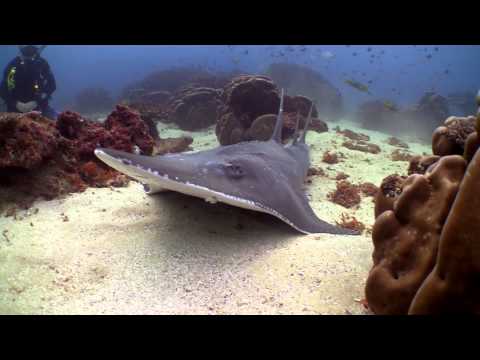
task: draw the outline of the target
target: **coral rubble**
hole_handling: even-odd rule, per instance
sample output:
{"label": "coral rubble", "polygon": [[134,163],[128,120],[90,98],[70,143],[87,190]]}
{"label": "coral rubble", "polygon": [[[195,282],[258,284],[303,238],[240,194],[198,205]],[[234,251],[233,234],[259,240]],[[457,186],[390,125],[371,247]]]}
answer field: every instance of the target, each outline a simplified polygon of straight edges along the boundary
{"label": "coral rubble", "polygon": [[337,126],[335,129],[337,133],[342,135],[352,140],[359,141],[370,141],[370,137],[368,135],[360,133],[357,133],[349,129],[347,129],[341,130],[340,127]]}
{"label": "coral rubble", "polygon": [[414,155],[410,153],[403,151],[399,150],[401,149],[397,149],[391,152],[390,159],[391,157],[392,161],[403,161],[410,162]]}
{"label": "coral rubble", "polygon": [[354,150],[368,153],[377,154],[381,152],[381,148],[378,145],[361,140],[354,141],[352,140],[348,140],[344,142],[341,145],[351,150]]}
{"label": "coral rubble", "polygon": [[395,137],[389,137],[387,141],[387,142],[389,145],[403,148],[408,149],[409,147],[409,145],[405,142]]}
{"label": "coral rubble", "polygon": [[335,164],[339,162],[339,158],[337,154],[335,152],[325,151],[322,158],[322,161],[329,164]]}

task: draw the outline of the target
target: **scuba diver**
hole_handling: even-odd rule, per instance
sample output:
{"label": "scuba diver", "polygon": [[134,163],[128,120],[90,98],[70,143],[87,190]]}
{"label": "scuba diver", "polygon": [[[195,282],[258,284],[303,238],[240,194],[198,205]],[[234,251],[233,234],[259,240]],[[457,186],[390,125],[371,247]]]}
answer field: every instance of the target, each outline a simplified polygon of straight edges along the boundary
{"label": "scuba diver", "polygon": [[49,65],[47,61],[40,56],[47,45],[19,45],[20,54],[11,61],[5,69],[2,81],[0,84],[0,96],[6,103],[8,112],[19,112],[24,113],[33,111],[37,111],[41,112],[43,116],[54,120],[58,117],[56,111],[49,106],[49,101],[53,92],[56,90],[56,82]]}

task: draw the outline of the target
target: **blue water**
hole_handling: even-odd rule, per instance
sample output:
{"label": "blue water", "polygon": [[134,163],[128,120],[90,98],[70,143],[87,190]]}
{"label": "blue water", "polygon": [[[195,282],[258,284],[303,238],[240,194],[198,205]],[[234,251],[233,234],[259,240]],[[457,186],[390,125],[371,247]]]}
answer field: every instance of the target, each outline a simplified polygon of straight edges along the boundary
{"label": "blue water", "polygon": [[[361,93],[345,84],[344,79],[353,79],[365,83],[371,81],[370,89],[373,98],[388,98],[402,105],[414,104],[424,92],[433,90],[443,95],[459,91],[470,91],[476,93],[480,85],[480,46],[412,45],[369,46],[351,45],[278,46],[113,46],[71,46],[49,45],[42,55],[49,61],[57,80],[58,89],[53,98],[53,105],[62,110],[72,104],[75,95],[85,87],[97,86],[105,88],[115,95],[119,94],[123,86],[144,76],[152,71],[185,65],[201,66],[212,71],[227,71],[237,69],[250,73],[263,73],[270,63],[281,62],[290,62],[306,65],[318,71],[335,85],[342,93],[347,109],[354,109],[359,103],[372,99],[367,94]],[[4,67],[17,53],[17,46],[0,46],[0,67]],[[335,56],[329,59],[321,55],[329,52]]]}

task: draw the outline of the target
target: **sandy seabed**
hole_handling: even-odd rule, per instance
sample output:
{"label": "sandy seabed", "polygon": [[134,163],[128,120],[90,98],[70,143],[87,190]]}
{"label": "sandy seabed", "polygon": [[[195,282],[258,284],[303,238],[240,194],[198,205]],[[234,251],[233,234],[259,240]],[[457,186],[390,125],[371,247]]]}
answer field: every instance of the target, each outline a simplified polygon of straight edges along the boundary
{"label": "sandy seabed", "polygon": [[[202,200],[175,193],[163,193],[152,196],[145,195],[140,184],[132,181],[127,188],[107,189],[89,189],[83,193],[71,195],[64,199],[49,201],[37,201],[30,210],[17,212],[17,218],[0,216],[0,314],[368,314],[359,300],[363,299],[365,282],[371,265],[372,243],[368,230],[363,236],[343,236],[323,234],[303,235],[271,216],[218,204],[209,204]],[[408,162],[392,162],[390,155],[396,148],[385,143],[389,135],[359,128],[356,124],[344,120],[329,124],[329,133],[308,132],[307,141],[311,146],[312,166],[323,168],[328,177],[315,176],[307,189],[314,210],[320,218],[333,224],[341,218],[342,213],[353,215],[370,229],[374,221],[372,197],[363,197],[358,208],[346,209],[327,200],[327,194],[336,188],[335,175],[341,171],[349,174],[351,183],[372,182],[378,186],[383,178],[394,173],[406,174]],[[332,129],[336,125],[369,135],[372,143],[380,145],[383,151],[377,155],[350,150],[341,146],[345,138]],[[193,148],[200,151],[217,145],[213,127],[205,132],[189,133],[161,125],[159,129],[161,138],[190,134],[194,139]],[[341,152],[346,156],[340,163],[333,165],[322,163],[323,152],[327,150]],[[409,143],[412,154],[432,153],[430,147],[407,138],[402,138]]]}

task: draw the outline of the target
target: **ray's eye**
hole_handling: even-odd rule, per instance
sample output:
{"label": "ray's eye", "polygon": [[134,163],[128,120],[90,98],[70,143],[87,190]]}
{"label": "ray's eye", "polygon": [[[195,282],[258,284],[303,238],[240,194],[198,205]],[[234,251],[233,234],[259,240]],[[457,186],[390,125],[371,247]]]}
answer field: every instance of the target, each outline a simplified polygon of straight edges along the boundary
{"label": "ray's eye", "polygon": [[225,168],[227,173],[230,177],[238,179],[244,176],[244,172],[242,168],[238,165],[229,163],[225,165]]}

